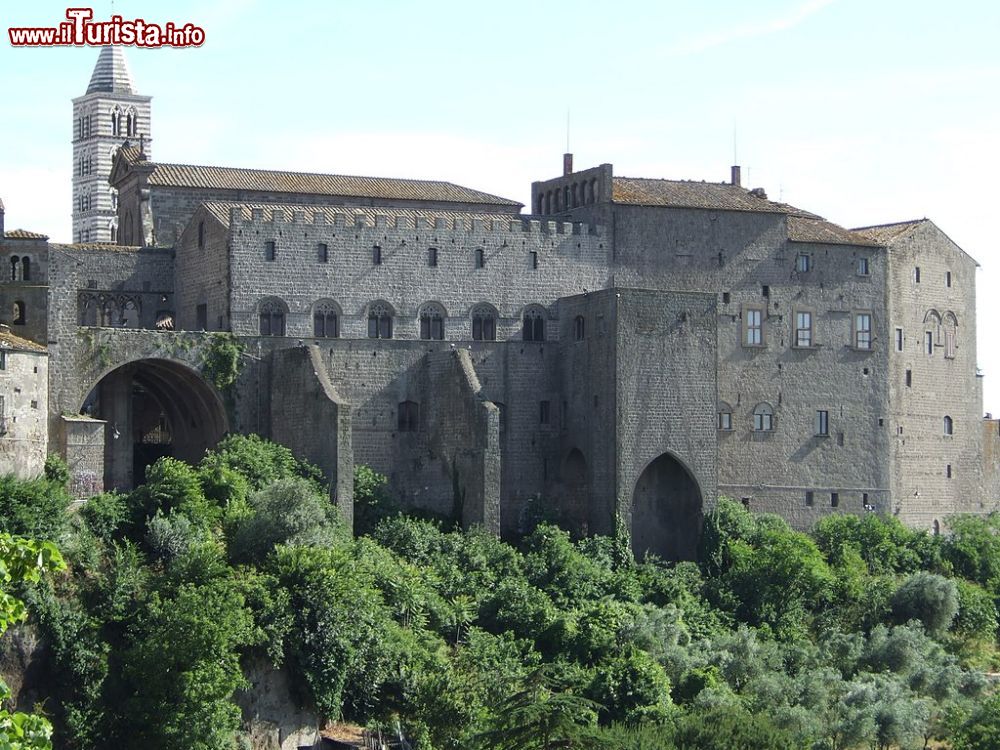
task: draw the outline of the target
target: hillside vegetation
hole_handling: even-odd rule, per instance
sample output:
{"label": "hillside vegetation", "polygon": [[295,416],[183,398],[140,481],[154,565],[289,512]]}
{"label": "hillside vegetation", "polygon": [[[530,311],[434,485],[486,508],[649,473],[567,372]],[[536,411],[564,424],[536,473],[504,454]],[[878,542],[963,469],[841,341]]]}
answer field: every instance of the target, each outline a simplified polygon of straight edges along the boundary
{"label": "hillside vegetation", "polygon": [[1000,748],[1000,701],[984,676],[995,666],[1000,565],[1000,519],[951,518],[951,535],[937,538],[876,516],[830,516],[804,535],[774,516],[755,516],[728,500],[706,517],[698,562],[671,565],[655,559],[633,562],[626,537],[573,540],[557,527],[540,521],[513,545],[477,530],[456,531],[442,522],[397,515],[378,474],[359,468],[356,484],[363,535],[353,539],[340,524],[315,471],[280,447],[253,437],[229,436],[195,468],[167,458],[151,466],[146,484],[130,493],[98,495],[74,516],[58,471],[34,482],[0,479],[0,531],[57,543],[68,569],[19,590],[45,643],[42,683],[57,748],[207,750],[246,746],[234,692],[245,685],[242,665],[263,659],[289,670],[299,701],[327,718],[402,729],[416,749],[618,748],[636,750],[775,748],[922,748],[943,741],[956,750]]}

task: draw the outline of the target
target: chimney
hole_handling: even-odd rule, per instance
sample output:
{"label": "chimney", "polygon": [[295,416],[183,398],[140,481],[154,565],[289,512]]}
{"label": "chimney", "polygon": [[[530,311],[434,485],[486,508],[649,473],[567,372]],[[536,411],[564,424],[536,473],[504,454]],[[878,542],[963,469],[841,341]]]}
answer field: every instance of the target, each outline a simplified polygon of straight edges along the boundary
{"label": "chimney", "polygon": [[741,184],[741,167],[738,165],[733,165],[731,168],[731,185],[739,187]]}
{"label": "chimney", "polygon": [[0,200],[0,240],[4,239],[4,212],[5,214],[4,206],[2,200]]}
{"label": "chimney", "polygon": [[565,153],[563,156],[563,175],[565,176],[571,174],[573,171],[573,157],[572,153]]}

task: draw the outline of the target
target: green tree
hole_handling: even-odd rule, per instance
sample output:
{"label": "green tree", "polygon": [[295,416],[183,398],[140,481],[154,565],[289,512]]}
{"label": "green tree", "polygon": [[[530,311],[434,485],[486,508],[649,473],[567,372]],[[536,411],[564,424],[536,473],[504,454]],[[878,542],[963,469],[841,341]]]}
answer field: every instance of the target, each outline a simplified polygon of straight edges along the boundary
{"label": "green tree", "polygon": [[[26,618],[25,603],[11,594],[10,589],[15,586],[39,581],[43,573],[61,570],[66,566],[55,546],[48,542],[40,542],[12,536],[6,533],[0,533],[0,636],[13,624]],[[4,706],[0,711],[0,747],[12,750],[51,750],[51,724],[40,715],[10,711]],[[11,694],[7,685],[0,679],[0,699],[5,705]]]}
{"label": "green tree", "polygon": [[951,626],[959,607],[958,589],[954,581],[932,573],[918,572],[906,579],[892,597],[892,609],[895,620],[901,624],[914,619],[919,620],[930,634],[941,635]]}

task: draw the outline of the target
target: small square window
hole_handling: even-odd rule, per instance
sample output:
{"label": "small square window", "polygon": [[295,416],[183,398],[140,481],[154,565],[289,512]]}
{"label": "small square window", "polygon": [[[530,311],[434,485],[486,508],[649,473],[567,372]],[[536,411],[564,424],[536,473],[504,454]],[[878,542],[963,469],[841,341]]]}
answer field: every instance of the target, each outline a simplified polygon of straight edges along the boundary
{"label": "small square window", "polygon": [[866,257],[859,257],[857,260],[857,275],[862,276],[869,276],[870,274],[869,259]]}
{"label": "small square window", "polygon": [[720,411],[718,414],[718,430],[731,431],[732,429],[732,413],[728,411]]}
{"label": "small square window", "polygon": [[722,295],[722,300],[723,304],[729,304],[730,302],[731,296],[729,292],[723,292]]}
{"label": "small square window", "polygon": [[807,254],[798,254],[796,257],[796,271],[800,273],[811,271],[811,256]]}

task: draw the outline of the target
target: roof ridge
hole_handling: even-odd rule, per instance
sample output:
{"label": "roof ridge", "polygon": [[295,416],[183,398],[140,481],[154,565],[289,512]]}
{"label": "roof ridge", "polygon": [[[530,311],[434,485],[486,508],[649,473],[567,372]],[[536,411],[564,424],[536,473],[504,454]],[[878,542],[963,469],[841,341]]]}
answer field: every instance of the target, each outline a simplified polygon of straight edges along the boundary
{"label": "roof ridge", "polygon": [[850,231],[858,231],[894,227],[908,225],[914,225],[930,220],[926,217],[918,219],[908,220],[856,227],[852,227]]}
{"label": "roof ridge", "polygon": [[469,188],[446,180],[430,180],[418,178],[400,177],[388,177],[371,175],[347,174],[328,172],[305,172],[290,170],[281,170],[252,167],[239,167],[198,164],[189,164],[174,162],[168,162],[150,161],[156,166],[164,166],[207,169],[220,169],[247,172],[262,172],[270,174],[288,174],[315,177],[337,177],[359,179],[405,181],[432,184],[446,185],[484,192],[473,188]]}

